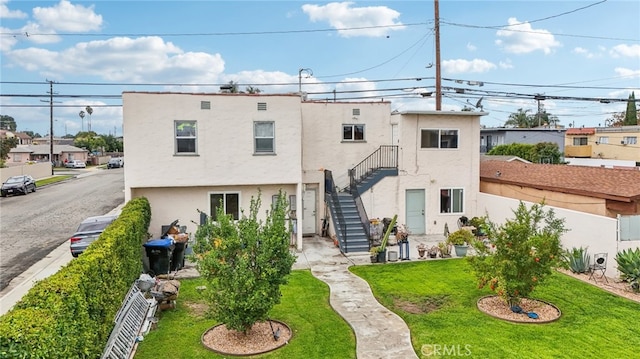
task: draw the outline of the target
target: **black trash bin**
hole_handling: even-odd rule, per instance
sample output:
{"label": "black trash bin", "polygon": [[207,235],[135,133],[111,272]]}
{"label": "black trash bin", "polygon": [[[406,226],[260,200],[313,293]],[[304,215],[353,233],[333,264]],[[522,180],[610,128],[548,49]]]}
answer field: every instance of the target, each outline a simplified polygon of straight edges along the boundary
{"label": "black trash bin", "polygon": [[143,245],[145,248],[147,256],[149,260],[150,275],[168,274],[171,269],[171,264],[173,252],[175,248],[175,241],[171,238],[161,238],[159,239],[154,239],[150,240]]}
{"label": "black trash bin", "polygon": [[173,251],[171,262],[171,271],[176,271],[181,269],[184,267],[185,257],[185,252],[187,247],[189,243],[185,242],[175,241],[175,247]]}

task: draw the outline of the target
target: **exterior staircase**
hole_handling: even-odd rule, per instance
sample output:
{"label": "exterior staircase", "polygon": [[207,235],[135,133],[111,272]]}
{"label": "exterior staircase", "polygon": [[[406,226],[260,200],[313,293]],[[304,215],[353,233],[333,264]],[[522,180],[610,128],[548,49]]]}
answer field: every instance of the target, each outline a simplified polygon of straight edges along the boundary
{"label": "exterior staircase", "polygon": [[398,175],[397,156],[398,146],[382,146],[349,171],[349,186],[340,189],[335,185],[331,171],[325,169],[325,201],[329,207],[334,228],[341,252],[345,253],[358,252],[368,252],[370,248],[369,220],[359,195],[365,192],[385,177]]}

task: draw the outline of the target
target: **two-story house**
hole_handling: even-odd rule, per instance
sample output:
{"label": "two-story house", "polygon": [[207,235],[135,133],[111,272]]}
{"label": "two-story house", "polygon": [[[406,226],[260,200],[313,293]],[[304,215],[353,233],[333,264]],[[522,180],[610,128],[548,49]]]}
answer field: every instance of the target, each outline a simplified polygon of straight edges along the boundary
{"label": "two-story house", "polygon": [[638,141],[640,136],[640,126],[621,126],[615,127],[577,128],[569,129],[566,133],[565,157],[585,158],[619,160],[635,161],[640,166],[640,142]]}
{"label": "two-story house", "polygon": [[327,102],[305,101],[297,94],[233,94],[124,92],[123,96],[124,138],[128,158],[125,170],[125,200],[140,196],[148,197],[152,207],[151,234],[158,237],[163,226],[177,219],[193,233],[202,213],[215,216],[215,211],[219,206],[238,219],[242,208],[248,208],[251,199],[260,193],[264,211],[281,189],[287,193],[292,211],[291,218],[296,220],[295,244],[301,249],[304,235],[320,233],[324,223],[331,223],[330,231],[339,237],[343,251],[368,251],[368,219],[398,216],[398,222],[407,224],[411,232],[417,234],[443,233],[445,223],[452,227],[461,215],[474,215],[479,184],[479,127],[481,112],[402,112],[391,115],[390,102]]}

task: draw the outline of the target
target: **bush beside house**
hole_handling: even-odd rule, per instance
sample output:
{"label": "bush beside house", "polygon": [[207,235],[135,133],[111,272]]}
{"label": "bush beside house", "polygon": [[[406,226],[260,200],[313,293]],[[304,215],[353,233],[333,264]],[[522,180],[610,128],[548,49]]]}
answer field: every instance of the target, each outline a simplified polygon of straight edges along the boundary
{"label": "bush beside house", "polygon": [[100,357],[113,326],[113,319],[131,285],[142,271],[141,246],[146,238],[151,216],[150,204],[146,198],[135,198],[128,202],[119,216],[85,252],[55,274],[37,283],[33,287],[13,309],[0,318],[0,358],[95,358]]}

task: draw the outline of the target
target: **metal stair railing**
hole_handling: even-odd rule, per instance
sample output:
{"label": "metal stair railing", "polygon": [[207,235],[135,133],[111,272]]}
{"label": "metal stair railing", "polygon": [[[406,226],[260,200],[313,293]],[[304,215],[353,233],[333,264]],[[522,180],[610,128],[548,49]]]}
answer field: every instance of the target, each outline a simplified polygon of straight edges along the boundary
{"label": "metal stair railing", "polygon": [[[329,203],[330,207],[334,210],[336,218],[332,219],[337,233],[341,251],[345,253],[348,249],[348,246],[346,238],[347,229],[337,191],[334,182],[331,170],[324,170],[325,184],[325,203]],[[327,194],[331,200],[327,202]]]}
{"label": "metal stair railing", "polygon": [[384,168],[398,168],[398,145],[381,145],[379,148],[355,166],[349,171],[350,183],[350,191],[352,183],[358,184],[365,178],[370,175],[376,170]]}

